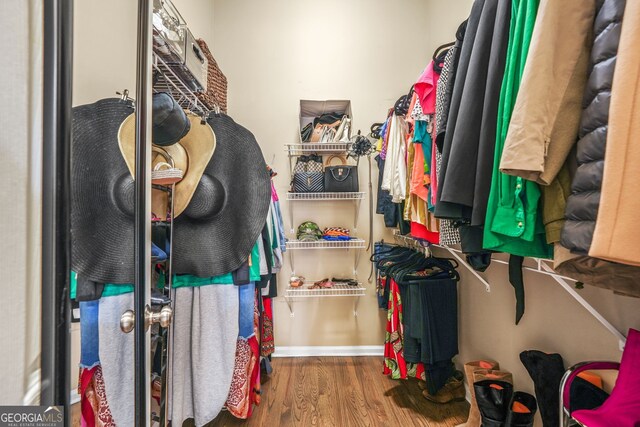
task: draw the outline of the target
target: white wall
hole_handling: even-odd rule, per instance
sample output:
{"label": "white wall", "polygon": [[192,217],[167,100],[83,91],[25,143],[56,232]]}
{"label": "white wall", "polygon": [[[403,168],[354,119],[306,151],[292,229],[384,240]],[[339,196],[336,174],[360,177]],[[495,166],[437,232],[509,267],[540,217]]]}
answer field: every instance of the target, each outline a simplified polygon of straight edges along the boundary
{"label": "white wall", "polygon": [[[114,92],[128,89],[133,97],[135,92],[136,48],[137,2],[128,0],[112,0],[107,2],[99,0],[82,0],[74,3],[74,65],[73,96],[74,106],[94,102],[99,99],[116,96]],[[173,2],[185,19],[195,37],[205,39],[211,46],[213,38],[213,0],[174,0]]]}
{"label": "white wall", "polygon": [[43,16],[42,3],[35,1],[11,0],[0,2],[0,25],[5,32],[0,41],[0,48],[6,56],[6,60],[0,62],[0,92],[5,100],[0,107],[0,155],[2,162],[0,173],[3,201],[0,205],[0,228],[3,233],[3,243],[0,247],[0,257],[3,267],[3,276],[0,282],[0,311],[3,317],[3,326],[0,330],[0,405],[35,404],[39,402],[41,267],[40,243],[41,239],[41,213],[42,107],[42,52]]}
{"label": "white wall", "polygon": [[[275,181],[282,200],[289,186],[288,164],[283,144],[297,142],[299,99],[351,99],[355,130],[361,129],[366,135],[371,124],[385,119],[388,108],[402,95],[406,93],[429,61],[437,44],[430,37],[430,2],[411,0],[392,2],[382,0],[330,1],[323,2],[274,0],[259,2],[243,0],[215,0],[215,40],[213,53],[229,81],[229,114],[255,134],[268,162],[272,163],[279,174]],[[352,316],[353,300],[349,298],[312,299],[294,304],[295,318],[290,317],[288,308],[282,299],[275,300],[276,346],[335,345],[381,345],[386,315],[377,309],[373,285],[368,284],[367,296],[360,301],[358,318]],[[334,275],[352,275],[352,254],[341,251],[298,251],[296,255],[296,273],[315,280]],[[306,220],[314,220],[321,226],[342,226],[352,228],[353,208],[349,202],[296,204],[294,227]],[[360,211],[357,235],[368,238],[368,201],[364,200]],[[365,282],[370,270],[367,254],[363,251],[358,268],[358,277]],[[367,184],[366,162],[360,165],[360,187],[366,189]],[[280,280],[281,296],[288,280],[290,267],[288,261]],[[375,239],[385,234],[380,217],[375,217]],[[286,229],[292,226],[288,216],[288,202],[283,201]],[[450,41],[454,35],[450,32],[442,38]],[[378,174],[374,162],[373,171],[374,181]]]}

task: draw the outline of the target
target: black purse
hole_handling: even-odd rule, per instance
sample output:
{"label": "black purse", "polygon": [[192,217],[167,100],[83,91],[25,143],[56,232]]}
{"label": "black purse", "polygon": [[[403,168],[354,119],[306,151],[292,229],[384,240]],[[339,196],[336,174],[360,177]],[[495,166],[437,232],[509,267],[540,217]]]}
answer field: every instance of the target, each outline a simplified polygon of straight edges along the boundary
{"label": "black purse", "polygon": [[[324,187],[326,192],[359,192],[358,173],[357,166],[346,165],[346,158],[339,156],[331,156],[326,160],[324,175]],[[330,161],[336,157],[341,159],[343,164],[336,166],[330,166]]]}
{"label": "black purse", "polygon": [[322,161],[320,156],[316,155],[307,156],[301,156],[298,160],[294,168],[294,172],[292,180],[292,191],[296,193],[315,193],[324,191],[324,177]]}

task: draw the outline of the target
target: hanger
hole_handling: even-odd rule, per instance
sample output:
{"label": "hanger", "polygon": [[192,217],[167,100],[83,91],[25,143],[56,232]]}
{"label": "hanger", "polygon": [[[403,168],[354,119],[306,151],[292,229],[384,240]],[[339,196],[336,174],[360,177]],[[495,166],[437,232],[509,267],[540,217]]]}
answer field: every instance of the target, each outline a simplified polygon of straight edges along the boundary
{"label": "hanger", "polygon": [[446,43],[444,44],[439,46],[434,52],[432,58],[434,62],[436,62],[441,53],[445,52],[450,48],[455,45],[455,41],[453,42]]}

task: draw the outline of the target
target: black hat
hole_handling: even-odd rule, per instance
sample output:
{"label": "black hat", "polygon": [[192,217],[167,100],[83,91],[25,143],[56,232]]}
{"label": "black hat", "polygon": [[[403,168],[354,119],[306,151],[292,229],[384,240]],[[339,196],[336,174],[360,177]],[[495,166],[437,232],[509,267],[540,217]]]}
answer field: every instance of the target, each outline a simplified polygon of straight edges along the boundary
{"label": "black hat", "polygon": [[153,128],[152,135],[153,143],[159,146],[167,146],[175,144],[183,138],[189,132],[191,125],[190,121],[184,111],[180,106],[168,93],[162,92],[153,95],[152,105],[153,111],[152,119],[153,121]]}
{"label": "black hat", "polygon": [[202,277],[216,276],[234,271],[246,261],[265,224],[271,199],[270,178],[262,152],[253,134],[233,121],[229,116],[222,114],[210,117],[207,121],[215,133],[217,143],[216,150],[205,170],[193,196],[188,206],[174,222],[173,253],[173,269],[176,274],[190,274]]}
{"label": "black hat", "polygon": [[72,118],[71,173],[71,205],[72,269],[84,278],[101,283],[133,283],[134,277],[134,181],[121,154],[118,143],[118,132],[121,124],[133,111],[132,105],[117,98],[112,98],[73,108]]}

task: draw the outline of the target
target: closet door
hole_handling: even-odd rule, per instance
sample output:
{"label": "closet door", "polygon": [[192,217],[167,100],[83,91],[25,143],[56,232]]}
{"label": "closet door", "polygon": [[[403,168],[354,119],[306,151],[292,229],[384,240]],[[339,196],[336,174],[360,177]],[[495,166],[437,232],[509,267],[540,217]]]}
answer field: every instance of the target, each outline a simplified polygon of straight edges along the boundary
{"label": "closet door", "polygon": [[[138,4],[135,108],[136,112],[135,131],[135,190],[134,194],[135,206],[134,240],[135,276],[133,302],[133,307],[122,314],[121,321],[122,333],[134,333],[134,426],[167,425],[165,400],[166,380],[167,329],[171,323],[172,311],[170,306],[151,308],[150,295],[152,286],[151,229],[151,167],[152,137],[151,127],[152,117],[152,0],[139,0]],[[160,379],[162,392],[159,407],[151,410],[152,365],[150,331],[153,327],[158,338],[153,350],[160,353]]]}

